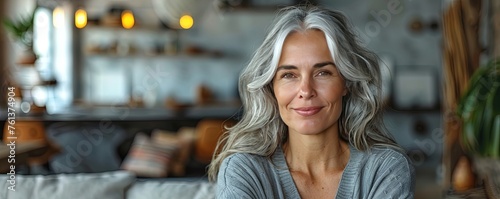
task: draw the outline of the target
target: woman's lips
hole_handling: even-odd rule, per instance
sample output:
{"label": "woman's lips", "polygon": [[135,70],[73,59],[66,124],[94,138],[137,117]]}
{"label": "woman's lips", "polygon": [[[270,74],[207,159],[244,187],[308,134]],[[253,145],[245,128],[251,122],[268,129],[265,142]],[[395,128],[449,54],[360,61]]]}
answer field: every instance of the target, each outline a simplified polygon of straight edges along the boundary
{"label": "woman's lips", "polygon": [[302,116],[310,116],[314,115],[319,112],[322,108],[323,107],[303,107],[299,108],[294,108],[293,110],[298,114]]}

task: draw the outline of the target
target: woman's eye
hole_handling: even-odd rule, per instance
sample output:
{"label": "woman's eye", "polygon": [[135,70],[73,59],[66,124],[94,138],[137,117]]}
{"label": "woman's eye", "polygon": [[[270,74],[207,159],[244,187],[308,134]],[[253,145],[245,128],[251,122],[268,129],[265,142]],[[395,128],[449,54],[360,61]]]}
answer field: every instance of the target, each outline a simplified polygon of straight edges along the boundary
{"label": "woman's eye", "polygon": [[331,72],[327,71],[321,71],[316,75],[321,76],[327,76],[333,74]]}
{"label": "woman's eye", "polygon": [[283,78],[291,78],[296,77],[291,73],[285,73],[280,76]]}

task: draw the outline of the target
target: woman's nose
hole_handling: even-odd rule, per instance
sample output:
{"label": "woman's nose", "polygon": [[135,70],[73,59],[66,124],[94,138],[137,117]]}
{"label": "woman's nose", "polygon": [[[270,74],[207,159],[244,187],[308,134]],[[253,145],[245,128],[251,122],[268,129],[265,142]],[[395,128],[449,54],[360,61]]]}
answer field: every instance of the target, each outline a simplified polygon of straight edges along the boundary
{"label": "woman's nose", "polygon": [[313,83],[310,79],[311,78],[303,78],[301,81],[301,83],[299,89],[299,98],[305,99],[309,99],[315,96],[316,94]]}

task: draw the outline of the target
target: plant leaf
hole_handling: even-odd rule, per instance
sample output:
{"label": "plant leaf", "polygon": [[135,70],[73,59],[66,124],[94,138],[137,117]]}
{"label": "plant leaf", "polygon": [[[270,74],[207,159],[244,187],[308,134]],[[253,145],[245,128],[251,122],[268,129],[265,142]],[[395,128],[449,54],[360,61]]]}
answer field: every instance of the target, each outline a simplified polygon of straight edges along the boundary
{"label": "plant leaf", "polygon": [[497,158],[499,158],[500,156],[500,114],[496,114],[494,125],[492,129],[493,137],[492,135],[494,142],[493,140],[492,157]]}
{"label": "plant leaf", "polygon": [[494,113],[495,105],[494,101],[497,97],[499,101],[500,99],[500,93],[498,90],[498,86],[492,85],[494,86],[489,89],[489,91],[485,97],[486,99],[485,107],[483,113],[483,126],[484,132],[480,132],[483,136],[484,145],[485,149],[485,155],[487,156],[492,155],[492,150],[494,143],[492,139],[493,139],[493,125],[492,127],[495,117]]}
{"label": "plant leaf", "polygon": [[464,149],[482,156],[497,157],[500,155],[500,135],[497,118],[500,113],[500,61],[491,61],[486,66],[478,68],[469,81],[469,88],[461,98],[457,107],[457,112],[462,119],[463,123],[462,129],[461,142]]}
{"label": "plant leaf", "polygon": [[31,38],[29,38],[33,30],[34,21],[35,13],[35,9],[30,15],[23,17],[19,17],[21,18],[17,21],[11,20],[12,19],[7,19],[3,20],[3,24],[6,30],[10,32],[10,33],[17,41],[21,42],[27,46],[31,46],[32,44]]}

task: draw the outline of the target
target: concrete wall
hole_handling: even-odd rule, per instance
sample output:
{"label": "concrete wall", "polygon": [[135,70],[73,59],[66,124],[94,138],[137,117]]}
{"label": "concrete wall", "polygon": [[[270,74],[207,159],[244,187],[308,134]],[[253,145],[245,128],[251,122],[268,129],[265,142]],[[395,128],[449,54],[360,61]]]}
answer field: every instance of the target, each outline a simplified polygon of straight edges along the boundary
{"label": "concrete wall", "polygon": [[[434,74],[436,78],[440,78],[441,54],[441,35],[439,30],[432,30],[428,27],[430,23],[439,21],[441,9],[439,1],[426,0],[422,1],[403,0],[351,1],[325,1],[319,1],[318,3],[327,7],[343,11],[352,21],[366,46],[380,55],[385,57],[395,65],[393,72],[409,72],[424,70]],[[189,30],[181,31],[181,48],[186,48],[192,45],[210,50],[217,50],[227,56],[223,59],[204,60],[202,64],[217,65],[221,67],[207,67],[198,65],[196,59],[186,58],[174,61],[144,59],[140,58],[134,60],[134,74],[141,73],[142,68],[161,66],[166,67],[158,67],[159,72],[168,73],[170,77],[175,77],[179,78],[193,75],[180,74],[187,72],[217,74],[224,76],[237,76],[240,69],[247,63],[254,51],[262,41],[275,13],[271,11],[243,10],[244,11],[227,12],[221,11],[209,6],[202,17],[195,21],[195,26]],[[127,6],[133,10],[138,20],[138,25],[153,26],[160,22],[153,11],[151,1],[145,1],[119,0],[102,2],[97,0],[88,0],[85,5],[89,15],[95,17],[105,14],[109,6],[118,4]],[[190,82],[186,81],[181,85],[170,86],[169,81],[161,81],[159,90],[157,94],[160,98],[175,94],[180,100],[189,102],[194,99],[196,85],[200,83],[197,78],[192,78]],[[121,38],[130,41],[143,50],[149,48],[140,45],[164,41],[168,36],[150,37],[138,37],[112,33],[109,38]],[[210,78],[203,74],[198,75],[208,78],[202,82],[215,86],[213,87],[223,100],[235,93],[233,87],[216,87],[222,79],[216,78]],[[420,32],[412,32],[409,27],[412,21],[418,19],[424,24],[424,29]],[[101,66],[117,67],[105,63],[103,59],[94,59],[91,64],[103,70]],[[148,75],[135,80],[114,78],[118,81],[131,81],[132,86],[144,81]],[[121,88],[126,95],[145,88],[137,87],[132,89]],[[235,84],[235,78],[227,78],[223,84]],[[106,38],[102,34],[98,36],[104,42],[109,42]],[[114,68],[115,72],[124,74],[127,72]],[[186,94],[178,94],[175,89],[183,90]],[[111,59],[110,62],[120,61]],[[436,84],[441,80],[435,79]],[[439,89],[437,84],[435,90]],[[125,62],[130,66],[130,62]]]}

